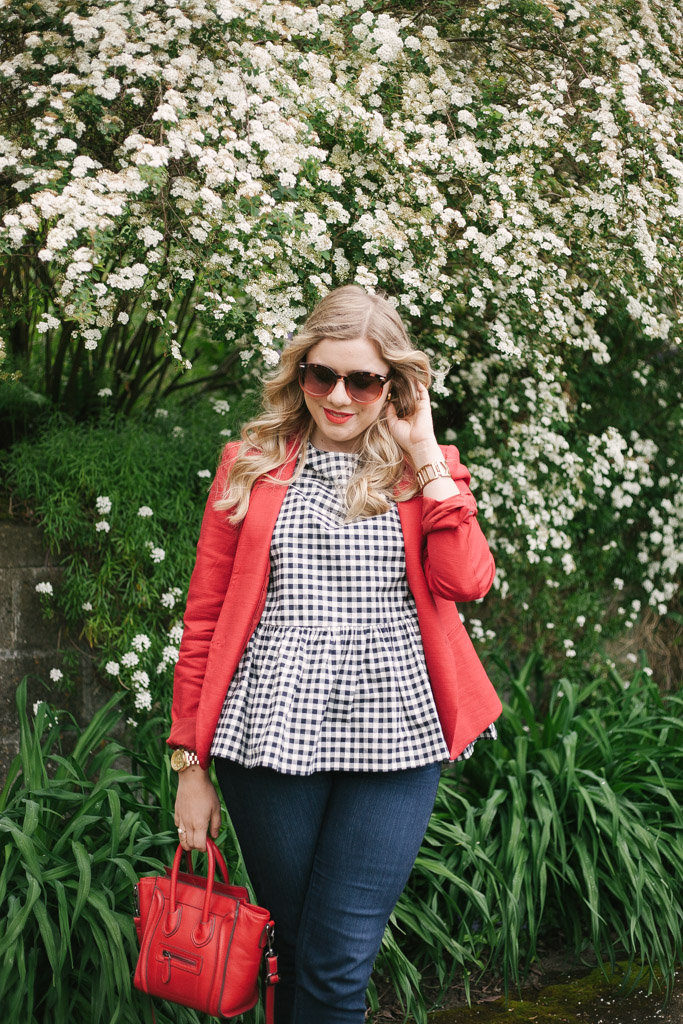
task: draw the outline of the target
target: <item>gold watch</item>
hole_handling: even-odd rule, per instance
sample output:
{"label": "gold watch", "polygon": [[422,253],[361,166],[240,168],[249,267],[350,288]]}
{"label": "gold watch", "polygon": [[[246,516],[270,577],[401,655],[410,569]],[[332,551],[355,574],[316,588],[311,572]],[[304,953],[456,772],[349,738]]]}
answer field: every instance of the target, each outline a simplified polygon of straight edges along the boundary
{"label": "gold watch", "polygon": [[176,748],[173,752],[170,760],[171,766],[175,771],[180,773],[192,765],[200,765],[198,755],[193,751],[189,751],[182,748]]}
{"label": "gold watch", "polygon": [[421,490],[429,483],[440,478],[451,478],[451,473],[445,461],[441,460],[433,463],[429,463],[421,467],[416,473],[417,483]]}

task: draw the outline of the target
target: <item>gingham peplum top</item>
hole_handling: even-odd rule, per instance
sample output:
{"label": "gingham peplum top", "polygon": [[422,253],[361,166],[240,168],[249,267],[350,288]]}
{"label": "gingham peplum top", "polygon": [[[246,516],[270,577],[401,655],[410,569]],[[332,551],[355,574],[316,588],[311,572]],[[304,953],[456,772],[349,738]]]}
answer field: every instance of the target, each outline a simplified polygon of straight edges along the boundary
{"label": "gingham peplum top", "polygon": [[[415,603],[406,579],[403,535],[396,503],[384,514],[344,523],[343,493],[360,457],[354,453],[322,451],[309,444],[302,475],[288,487],[273,533],[270,554],[271,569],[264,611],[231,680],[211,747],[211,756],[227,758],[248,767],[265,766],[287,774],[307,775],[322,770],[387,771],[448,760],[448,750],[439,721],[426,668]],[[495,726],[491,725],[479,737],[496,738]],[[474,744],[470,744],[458,758],[470,757]]]}

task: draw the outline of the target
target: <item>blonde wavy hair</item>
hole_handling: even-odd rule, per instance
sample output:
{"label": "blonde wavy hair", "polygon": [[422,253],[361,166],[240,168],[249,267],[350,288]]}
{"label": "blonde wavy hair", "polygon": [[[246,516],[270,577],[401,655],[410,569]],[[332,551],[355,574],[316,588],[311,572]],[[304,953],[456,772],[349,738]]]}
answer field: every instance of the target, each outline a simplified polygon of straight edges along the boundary
{"label": "blonde wavy hair", "polygon": [[[370,294],[358,285],[345,285],[332,290],[315,307],[300,330],[284,347],[277,369],[264,381],[261,413],[242,428],[240,447],[230,470],[223,493],[212,505],[216,510],[233,509],[229,522],[240,523],[247,511],[251,489],[258,478],[265,476],[274,483],[289,484],[271,475],[292,455],[299,455],[293,481],[303,470],[308,442],[315,425],[307,409],[298,378],[298,367],[312,347],[323,339],[344,341],[362,338],[374,343],[392,371],[391,386],[392,401],[399,417],[411,414],[415,406],[415,381],[430,387],[431,371],[428,356],[413,347],[401,319],[389,301],[380,294]],[[390,433],[383,413],[361,434],[358,466],[348,483],[345,494],[346,520],[370,517],[387,511],[393,501],[405,501],[419,491],[412,466]]]}

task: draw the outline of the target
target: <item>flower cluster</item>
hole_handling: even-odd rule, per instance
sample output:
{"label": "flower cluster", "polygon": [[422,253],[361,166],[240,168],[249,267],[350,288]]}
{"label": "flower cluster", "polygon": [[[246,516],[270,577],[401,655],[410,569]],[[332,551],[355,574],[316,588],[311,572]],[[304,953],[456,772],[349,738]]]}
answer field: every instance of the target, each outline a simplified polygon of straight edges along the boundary
{"label": "flower cluster", "polygon": [[[21,0],[1,11],[12,41],[0,63],[1,85],[21,93],[30,116],[0,134],[0,168],[15,202],[0,222],[0,250],[37,263],[48,306],[27,314],[43,347],[66,335],[91,355],[111,351],[125,326],[133,334],[154,326],[163,349],[180,367],[191,367],[177,306],[190,308],[220,359],[238,349],[246,378],[278,362],[280,348],[321,294],[344,281],[385,288],[435,366],[434,393],[467,416],[455,437],[474,476],[477,499],[498,561],[497,596],[509,599],[522,583],[560,602],[580,571],[585,533],[597,511],[621,537],[649,511],[649,527],[634,540],[648,602],[662,613],[672,600],[681,547],[680,481],[645,422],[634,430],[582,407],[582,383],[618,360],[615,337],[634,333],[644,354],[637,372],[645,388],[656,384],[652,367],[671,365],[683,324],[674,299],[683,284],[680,223],[683,206],[681,91],[673,13],[668,4],[637,10],[606,0],[595,9],[567,0],[526,5],[521,33],[515,5],[489,0],[454,11],[447,39],[429,13],[404,18],[367,9],[364,0],[302,5],[264,0],[199,0],[176,7],[154,0],[127,0],[68,11],[60,21]],[[621,578],[616,550],[603,552],[608,579]],[[111,369],[111,390],[118,397],[130,383]],[[158,565],[166,552],[150,542],[150,558]],[[659,396],[666,417],[672,394]]]}

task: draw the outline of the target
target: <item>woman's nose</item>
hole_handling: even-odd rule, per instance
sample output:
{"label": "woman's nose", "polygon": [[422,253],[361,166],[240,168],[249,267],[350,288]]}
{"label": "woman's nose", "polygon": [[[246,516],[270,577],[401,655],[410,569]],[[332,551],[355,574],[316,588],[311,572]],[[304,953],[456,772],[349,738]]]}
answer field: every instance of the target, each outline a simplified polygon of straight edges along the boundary
{"label": "woman's nose", "polygon": [[337,406],[348,404],[352,402],[347,393],[344,381],[338,379],[332,391],[327,398]]}

